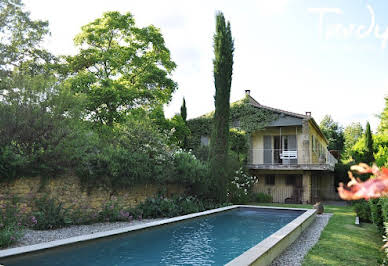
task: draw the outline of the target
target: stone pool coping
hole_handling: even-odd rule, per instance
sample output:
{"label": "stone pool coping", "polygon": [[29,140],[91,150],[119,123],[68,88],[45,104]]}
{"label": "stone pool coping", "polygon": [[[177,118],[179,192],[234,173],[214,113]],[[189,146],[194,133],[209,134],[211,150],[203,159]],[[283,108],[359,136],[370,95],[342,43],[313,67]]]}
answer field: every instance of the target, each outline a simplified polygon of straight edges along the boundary
{"label": "stone pool coping", "polygon": [[[245,252],[241,255],[228,263],[228,265],[249,265],[253,264],[262,265],[267,265],[289,245],[297,238],[307,225],[306,226],[306,221],[312,222],[311,216],[315,216],[315,210],[308,210],[301,208],[272,207],[268,206],[243,205],[234,205],[205,211],[171,218],[163,220],[111,230],[107,231],[84,235],[32,245],[0,250],[0,258],[6,258],[18,255],[24,255],[33,252],[42,251],[48,249],[82,242],[120,234],[143,229],[150,228],[189,219],[221,212],[237,208],[250,207],[248,208],[271,209],[296,210],[302,210],[306,212],[273,234],[262,241],[257,245]],[[288,234],[292,233],[291,239]]]}
{"label": "stone pool coping", "polygon": [[256,245],[226,264],[228,266],[253,265],[270,265],[272,261],[282,253],[289,245],[293,243],[308,226],[314,221],[316,214],[316,209],[291,208],[258,206],[242,205],[248,207],[268,208],[275,209],[300,210],[304,210],[304,213]]}

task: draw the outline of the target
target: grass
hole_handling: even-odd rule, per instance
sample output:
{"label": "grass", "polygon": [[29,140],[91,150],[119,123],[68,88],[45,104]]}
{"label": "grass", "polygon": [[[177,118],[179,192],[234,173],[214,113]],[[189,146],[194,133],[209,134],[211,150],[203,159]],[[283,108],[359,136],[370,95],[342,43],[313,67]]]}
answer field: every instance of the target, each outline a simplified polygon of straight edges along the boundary
{"label": "grass", "polygon": [[[372,224],[363,223],[359,226],[354,225],[355,218],[355,214],[350,206],[345,207],[333,206],[325,206],[325,212],[334,213],[328,224],[323,231],[318,242],[308,253],[304,258],[303,265],[380,265],[383,254],[380,248],[383,244],[382,239],[378,232],[376,227]],[[312,205],[284,204],[257,204],[263,206],[271,206],[288,207],[307,208],[311,209]]]}

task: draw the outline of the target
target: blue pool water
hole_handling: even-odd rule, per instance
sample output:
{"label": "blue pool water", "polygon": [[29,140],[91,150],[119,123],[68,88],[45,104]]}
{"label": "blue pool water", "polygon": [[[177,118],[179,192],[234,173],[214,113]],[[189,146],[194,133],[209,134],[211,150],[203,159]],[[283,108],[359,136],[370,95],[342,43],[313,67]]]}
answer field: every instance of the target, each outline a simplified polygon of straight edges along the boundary
{"label": "blue pool water", "polygon": [[165,265],[221,265],[230,261],[258,243],[303,213],[305,211],[274,210],[268,209],[239,208],[228,211],[144,230],[124,234],[117,236],[54,249],[34,254],[29,254],[18,258],[0,259],[0,262],[8,266],[15,265],[41,266],[48,265],[105,265],[154,265],[158,264]]}

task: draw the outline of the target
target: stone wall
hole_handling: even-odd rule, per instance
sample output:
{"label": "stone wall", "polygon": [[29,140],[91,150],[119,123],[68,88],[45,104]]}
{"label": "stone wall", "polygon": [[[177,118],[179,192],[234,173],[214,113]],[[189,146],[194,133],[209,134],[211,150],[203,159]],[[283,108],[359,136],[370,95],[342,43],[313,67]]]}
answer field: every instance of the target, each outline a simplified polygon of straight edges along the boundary
{"label": "stone wall", "polygon": [[6,203],[10,197],[15,196],[18,198],[22,207],[30,210],[32,205],[33,199],[47,194],[51,197],[63,203],[66,208],[71,206],[91,208],[97,210],[101,210],[105,203],[111,199],[116,198],[122,203],[124,207],[134,207],[147,198],[155,195],[161,190],[165,190],[168,195],[181,194],[185,191],[182,186],[169,184],[170,185],[157,185],[153,184],[141,185],[137,185],[129,189],[121,189],[114,192],[109,189],[101,187],[92,188],[89,192],[82,188],[78,177],[69,175],[50,179],[42,187],[40,177],[24,178],[20,178],[14,181],[8,183],[4,182],[0,183],[0,205]]}

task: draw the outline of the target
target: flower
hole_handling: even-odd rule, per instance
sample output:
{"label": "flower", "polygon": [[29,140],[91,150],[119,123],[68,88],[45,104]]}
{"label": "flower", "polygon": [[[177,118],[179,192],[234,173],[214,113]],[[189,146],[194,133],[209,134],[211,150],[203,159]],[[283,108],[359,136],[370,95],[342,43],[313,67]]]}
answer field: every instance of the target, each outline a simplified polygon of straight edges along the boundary
{"label": "flower", "polygon": [[343,183],[340,183],[340,186],[338,188],[338,192],[341,198],[345,200],[357,200],[363,198],[367,200],[371,198],[377,198],[388,194],[388,169],[386,168],[379,169],[375,164],[371,167],[365,164],[361,163],[359,165],[353,166],[352,165],[351,169],[360,173],[360,174],[371,173],[374,175],[374,178],[369,178],[367,181],[363,182],[358,178],[354,178],[353,174],[349,171],[348,174],[351,181],[347,184],[347,188],[345,188]]}
{"label": "flower", "polygon": [[35,226],[37,224],[37,220],[35,216],[32,216],[31,219],[32,222]]}

